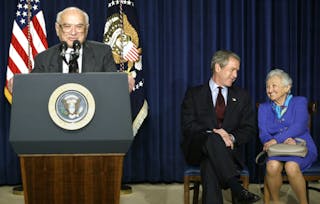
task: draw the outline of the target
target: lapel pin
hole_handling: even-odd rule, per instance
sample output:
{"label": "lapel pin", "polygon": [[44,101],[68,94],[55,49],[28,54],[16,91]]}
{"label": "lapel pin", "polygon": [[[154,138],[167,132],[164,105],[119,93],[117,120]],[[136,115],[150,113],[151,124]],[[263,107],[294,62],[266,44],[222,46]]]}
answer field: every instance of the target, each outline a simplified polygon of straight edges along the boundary
{"label": "lapel pin", "polygon": [[236,98],[232,98],[232,101],[235,102],[238,100]]}

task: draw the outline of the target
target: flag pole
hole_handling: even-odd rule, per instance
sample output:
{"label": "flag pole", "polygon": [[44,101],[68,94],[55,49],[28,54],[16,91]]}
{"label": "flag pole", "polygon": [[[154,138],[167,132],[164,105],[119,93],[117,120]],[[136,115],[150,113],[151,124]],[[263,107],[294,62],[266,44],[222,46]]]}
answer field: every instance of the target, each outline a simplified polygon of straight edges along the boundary
{"label": "flag pole", "polygon": [[27,0],[28,10],[28,14],[27,12],[28,17],[27,24],[27,33],[28,37],[27,35],[28,47],[28,66],[27,64],[29,72],[30,73],[32,69],[32,68],[31,55],[31,34],[30,29],[31,13],[31,5],[30,0]]}
{"label": "flag pole", "polygon": [[[119,50],[121,50],[120,59],[120,72],[124,72],[125,70],[124,61],[123,52],[123,37],[124,33],[123,18],[123,7],[122,0],[120,0],[119,3],[119,17],[121,28],[121,45],[122,49]],[[121,194],[131,194],[132,192],[132,187],[130,185],[122,183],[121,186]]]}
{"label": "flag pole", "polygon": [[[27,32],[28,50],[27,56],[28,58],[28,63],[27,67],[30,73],[32,69],[32,65],[30,57],[31,55],[31,35],[30,28],[31,10],[31,5],[30,0],[27,0],[27,4],[28,8],[27,13]],[[23,195],[24,193],[23,189],[23,185],[20,185],[13,187],[12,192],[15,195]]]}
{"label": "flag pole", "polygon": [[121,28],[121,45],[122,49],[120,49],[121,53],[120,58],[120,70],[121,72],[125,71],[124,63],[123,50],[123,38],[122,38],[124,34],[123,18],[123,13],[122,0],[120,0],[119,7],[119,17]]}

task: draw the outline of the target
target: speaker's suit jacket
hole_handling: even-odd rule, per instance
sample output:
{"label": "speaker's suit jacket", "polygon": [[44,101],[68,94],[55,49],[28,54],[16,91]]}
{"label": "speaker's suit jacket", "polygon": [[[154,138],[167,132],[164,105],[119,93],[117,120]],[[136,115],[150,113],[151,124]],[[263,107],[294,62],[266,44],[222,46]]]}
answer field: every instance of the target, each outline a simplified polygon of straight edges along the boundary
{"label": "speaker's suit jacket", "polygon": [[[183,100],[181,114],[182,132],[183,136],[182,141],[182,149],[188,164],[199,164],[202,159],[203,146],[209,134],[206,133],[206,130],[211,130],[218,127],[215,110],[213,105],[211,92],[208,81],[206,84],[188,89]],[[236,163],[243,167],[242,149],[237,147],[239,147],[252,139],[252,138],[257,136],[257,128],[255,112],[254,112],[250,97],[246,91],[236,86],[228,87],[227,105],[224,116],[224,120],[222,126],[228,133],[233,134],[236,140],[235,149],[231,151]]]}
{"label": "speaker's suit jacket", "polygon": [[[112,54],[111,48],[107,45],[99,42],[91,41],[85,41],[83,44],[82,67],[82,72],[113,72],[117,71]],[[58,45],[53,46],[46,50],[38,54],[35,58],[33,73],[38,72],[62,72],[62,59],[60,55],[60,51],[59,48],[60,44],[56,44]]]}

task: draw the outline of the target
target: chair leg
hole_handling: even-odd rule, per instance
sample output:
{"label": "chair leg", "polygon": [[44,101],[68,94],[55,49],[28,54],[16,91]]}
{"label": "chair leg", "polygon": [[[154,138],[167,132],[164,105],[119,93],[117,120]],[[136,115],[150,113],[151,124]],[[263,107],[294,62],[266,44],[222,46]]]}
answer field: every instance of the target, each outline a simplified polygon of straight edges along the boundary
{"label": "chair leg", "polygon": [[189,204],[190,202],[189,200],[190,196],[189,192],[190,188],[190,182],[188,178],[186,177],[184,177],[184,204]]}
{"label": "chair leg", "polygon": [[194,185],[193,189],[194,188],[193,203],[194,204],[198,204],[199,196],[199,189],[200,183],[199,182],[195,182]]}

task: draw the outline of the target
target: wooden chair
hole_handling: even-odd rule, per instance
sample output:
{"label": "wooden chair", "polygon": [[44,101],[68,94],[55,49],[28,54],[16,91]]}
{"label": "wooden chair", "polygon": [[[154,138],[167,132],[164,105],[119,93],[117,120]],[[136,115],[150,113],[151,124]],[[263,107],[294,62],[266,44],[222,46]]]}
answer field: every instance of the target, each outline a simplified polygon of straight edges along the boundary
{"label": "wooden chair", "polygon": [[[317,160],[312,166],[303,172],[303,175],[306,182],[306,186],[307,196],[308,202],[309,200],[309,189],[315,190],[319,192],[320,192],[320,190],[319,188],[311,187],[309,186],[309,182],[318,181],[320,180],[320,160]],[[312,116],[317,110],[317,103],[315,102],[309,102],[308,106],[309,116],[309,127],[311,131],[312,123]],[[270,194],[267,188],[264,188],[264,203],[269,203],[270,201]],[[288,180],[287,174],[283,173],[283,181],[287,182]],[[266,186],[266,183],[263,184]]]}
{"label": "wooden chair", "polygon": [[[193,190],[193,204],[198,204],[199,196],[199,188],[201,183],[200,168],[199,166],[189,166],[191,165],[187,166],[184,172],[184,204],[189,204],[190,202],[190,190]],[[247,167],[244,167],[246,168],[242,170],[240,174],[240,180],[242,183],[245,189],[248,189],[249,183],[249,172]]]}

